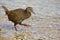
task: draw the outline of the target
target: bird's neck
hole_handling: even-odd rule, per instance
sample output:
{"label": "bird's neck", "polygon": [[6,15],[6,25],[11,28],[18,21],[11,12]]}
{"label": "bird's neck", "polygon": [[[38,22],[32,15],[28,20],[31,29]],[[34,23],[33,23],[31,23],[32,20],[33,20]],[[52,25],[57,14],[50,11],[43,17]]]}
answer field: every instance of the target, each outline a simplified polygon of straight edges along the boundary
{"label": "bird's neck", "polygon": [[30,17],[31,16],[31,12],[30,12],[26,10],[25,11],[25,17],[26,19]]}

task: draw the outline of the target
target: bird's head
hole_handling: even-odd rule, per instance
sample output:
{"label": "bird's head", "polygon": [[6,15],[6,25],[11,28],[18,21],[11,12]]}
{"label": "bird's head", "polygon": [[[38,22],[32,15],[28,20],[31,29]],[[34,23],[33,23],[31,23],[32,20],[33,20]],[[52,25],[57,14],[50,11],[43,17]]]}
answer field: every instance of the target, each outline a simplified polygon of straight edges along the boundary
{"label": "bird's head", "polygon": [[35,12],[34,12],[32,7],[28,7],[26,8],[27,12],[31,12],[35,14]]}

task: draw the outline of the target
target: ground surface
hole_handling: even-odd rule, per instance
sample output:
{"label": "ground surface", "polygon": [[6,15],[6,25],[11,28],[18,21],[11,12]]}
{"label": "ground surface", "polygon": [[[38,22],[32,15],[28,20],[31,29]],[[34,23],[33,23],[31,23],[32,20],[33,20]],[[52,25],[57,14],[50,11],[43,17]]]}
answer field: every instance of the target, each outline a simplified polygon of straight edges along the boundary
{"label": "ground surface", "polygon": [[[3,33],[2,32],[1,36],[6,37],[14,37],[14,32],[13,23],[9,21],[8,20],[7,16],[6,16],[4,11],[2,7],[1,6],[1,5],[5,5],[8,9],[13,10],[11,9],[24,8],[24,9],[29,6],[33,7],[34,11],[36,14],[34,15],[33,13],[32,16],[28,19],[26,20],[22,23],[26,23],[31,25],[32,26],[27,28],[23,27],[19,26],[21,25],[17,25],[17,26],[19,29],[18,33],[23,32],[21,31],[26,32],[32,33],[30,34],[33,35],[34,38],[37,39],[42,38],[40,39],[47,40],[59,40],[60,38],[60,11],[59,13],[60,9],[60,0],[0,0],[0,27],[2,27],[2,31],[7,31]],[[12,32],[12,30],[13,30],[13,31]],[[30,37],[30,39],[31,39],[31,38]]]}

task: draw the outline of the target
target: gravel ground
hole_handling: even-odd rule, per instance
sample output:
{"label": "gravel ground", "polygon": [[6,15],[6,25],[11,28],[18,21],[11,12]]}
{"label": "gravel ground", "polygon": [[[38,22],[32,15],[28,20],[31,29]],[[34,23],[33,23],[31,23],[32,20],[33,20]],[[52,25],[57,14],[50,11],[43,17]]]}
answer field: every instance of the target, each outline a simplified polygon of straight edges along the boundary
{"label": "gravel ground", "polygon": [[[60,11],[59,13],[60,9],[60,0],[44,0],[46,1],[42,0],[0,0],[0,26],[2,27],[2,31],[6,30],[7,31],[3,34],[0,35],[6,37],[8,36],[9,37],[15,36],[13,34],[14,31],[13,24],[11,21],[8,21],[8,17],[6,16],[4,11],[2,7],[1,6],[1,5],[5,5],[8,9],[13,10],[11,9],[24,8],[24,9],[29,6],[33,7],[34,11],[36,14],[34,15],[33,13],[32,16],[30,18],[22,22],[25,23],[32,25],[31,26],[27,28],[23,27],[22,27],[19,25],[16,26],[20,29],[19,30],[18,33],[23,32],[21,31],[26,32],[32,33],[31,34],[35,39],[39,39],[40,38],[44,40],[59,40],[60,38]],[[9,26],[11,27],[8,27]]]}

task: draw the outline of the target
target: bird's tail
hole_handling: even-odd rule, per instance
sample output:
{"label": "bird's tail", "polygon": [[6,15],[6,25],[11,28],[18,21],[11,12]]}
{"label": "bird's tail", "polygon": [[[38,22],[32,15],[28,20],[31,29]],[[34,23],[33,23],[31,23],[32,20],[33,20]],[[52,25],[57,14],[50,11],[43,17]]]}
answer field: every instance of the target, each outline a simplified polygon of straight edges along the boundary
{"label": "bird's tail", "polygon": [[6,11],[8,11],[7,7],[3,5],[5,4],[1,3],[0,2],[0,6]]}
{"label": "bird's tail", "polygon": [[6,11],[8,11],[7,7],[3,6],[1,7]]}

